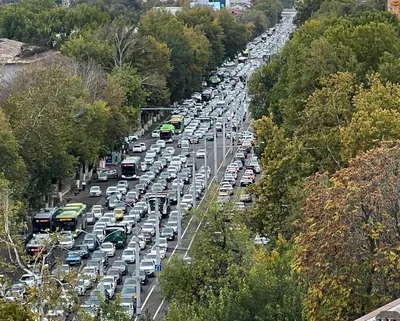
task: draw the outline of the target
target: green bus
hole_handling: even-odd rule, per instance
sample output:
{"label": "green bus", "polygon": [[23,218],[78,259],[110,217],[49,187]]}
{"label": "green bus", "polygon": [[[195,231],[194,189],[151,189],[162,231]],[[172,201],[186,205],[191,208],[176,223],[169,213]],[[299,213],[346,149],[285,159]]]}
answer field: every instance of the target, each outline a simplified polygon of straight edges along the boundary
{"label": "green bus", "polygon": [[174,126],[175,130],[175,134],[180,134],[183,132],[184,126],[184,116],[182,115],[175,115],[173,116],[172,116],[168,123]]}
{"label": "green bus", "polygon": [[126,245],[128,240],[127,235],[127,229],[125,224],[114,224],[106,227],[106,236],[103,242],[110,242],[114,244],[115,244],[116,248],[123,249]]}
{"label": "green bus", "polygon": [[82,203],[70,203],[63,207],[60,214],[56,215],[56,227],[61,231],[71,231],[74,237],[78,237],[81,231],[85,229],[87,224],[86,221],[86,205]]}
{"label": "green bus", "polygon": [[164,124],[160,129],[160,139],[161,139],[167,142],[172,143],[175,139],[175,129],[174,125],[170,124]]}

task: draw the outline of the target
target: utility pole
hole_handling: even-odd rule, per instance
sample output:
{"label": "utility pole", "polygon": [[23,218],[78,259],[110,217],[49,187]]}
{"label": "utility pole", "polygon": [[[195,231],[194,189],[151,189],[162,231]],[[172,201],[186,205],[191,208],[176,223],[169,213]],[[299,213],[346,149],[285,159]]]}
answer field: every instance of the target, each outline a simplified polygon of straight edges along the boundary
{"label": "utility pole", "polygon": [[207,140],[205,137],[204,141],[205,155],[204,159],[205,175],[205,188],[207,188],[208,184],[208,178],[207,161],[207,154],[208,156],[207,149]]}
{"label": "utility pole", "polygon": [[216,128],[214,125],[214,170],[215,180],[217,183],[218,177],[218,168],[217,151],[217,143],[216,132]]}
{"label": "utility pole", "polygon": [[233,151],[233,115],[231,110],[230,115],[230,152],[232,155]]}
{"label": "utility pole", "polygon": [[193,208],[197,207],[196,206],[197,201],[196,200],[196,190],[195,186],[196,180],[195,176],[196,172],[195,167],[196,163],[196,159],[194,149],[193,152],[193,159],[192,176],[192,192],[193,204]]}
{"label": "utility pole", "polygon": [[161,260],[160,257],[160,247],[159,238],[160,234],[159,227],[160,224],[159,219],[159,203],[158,194],[156,194],[155,207],[156,205],[156,265],[160,265]]}
{"label": "utility pole", "polygon": [[139,229],[136,214],[135,216],[135,239],[136,237],[135,246],[135,260],[136,280],[136,287],[137,291],[136,296],[136,312],[137,316],[141,316],[141,293],[140,286],[141,282],[140,273],[140,256],[139,251],[140,253],[139,244]]}
{"label": "utility pole", "polygon": [[226,117],[224,114],[223,119],[223,125],[222,129],[223,133],[222,131],[223,139],[223,164],[225,164],[226,147],[226,141],[225,124],[225,117]]}
{"label": "utility pole", "polygon": [[177,173],[178,185],[177,201],[178,219],[178,246],[179,248],[182,244],[182,235],[181,218],[181,208],[180,204],[181,200],[181,196],[180,177],[180,172]]}

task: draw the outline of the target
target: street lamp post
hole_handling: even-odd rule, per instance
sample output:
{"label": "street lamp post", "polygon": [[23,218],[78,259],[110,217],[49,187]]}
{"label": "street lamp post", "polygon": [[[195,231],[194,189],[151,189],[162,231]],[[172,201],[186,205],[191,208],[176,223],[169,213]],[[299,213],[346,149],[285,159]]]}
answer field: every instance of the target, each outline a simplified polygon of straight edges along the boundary
{"label": "street lamp post", "polygon": [[226,141],[225,124],[225,116],[224,114],[223,121],[222,133],[223,137],[223,162],[225,165],[225,161],[226,147]]}
{"label": "street lamp post", "polygon": [[[195,208],[196,204],[196,191],[195,186],[196,182],[195,173],[195,168],[196,162],[195,153],[193,149],[193,158],[192,175],[192,192],[193,204],[193,208]],[[179,202],[178,205],[179,206],[180,206]]]}
{"label": "street lamp post", "polygon": [[180,202],[181,194],[180,196],[181,191],[180,182],[180,173],[178,172],[177,176],[178,182],[178,186],[177,201],[178,219],[178,247],[182,245],[182,235],[181,218],[181,209]]}
{"label": "street lamp post", "polygon": [[[161,262],[160,255],[160,246],[159,239],[160,235],[159,226],[159,201],[157,193],[156,195],[155,205],[156,209],[156,265],[160,265],[160,260]],[[178,183],[179,185],[179,182]]]}
{"label": "street lamp post", "polygon": [[138,289],[136,295],[136,312],[137,316],[141,316],[141,295],[140,286],[141,282],[140,275],[140,256],[139,251],[140,253],[139,244],[139,229],[137,220],[137,216],[135,214],[135,235],[136,239],[135,246],[135,260],[136,280],[137,284],[136,288]]}
{"label": "street lamp post", "polygon": [[[207,175],[208,177],[207,162],[207,140],[205,137],[204,141],[205,155],[204,159],[205,175],[205,186],[207,189],[208,183],[208,179]],[[215,142],[214,143],[215,145]]]}
{"label": "street lamp post", "polygon": [[218,173],[217,154],[217,145],[216,132],[216,128],[214,125],[214,170],[215,180],[217,183],[218,177]]}

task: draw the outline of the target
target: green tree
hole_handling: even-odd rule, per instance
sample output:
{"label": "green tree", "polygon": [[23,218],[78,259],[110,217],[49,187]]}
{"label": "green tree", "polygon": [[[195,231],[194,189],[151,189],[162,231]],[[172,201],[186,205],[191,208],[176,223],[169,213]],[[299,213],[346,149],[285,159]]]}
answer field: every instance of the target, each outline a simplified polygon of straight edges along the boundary
{"label": "green tree", "polygon": [[0,174],[5,176],[3,177],[16,185],[14,186],[22,192],[26,182],[28,173],[27,174],[24,162],[19,153],[21,148],[18,141],[16,139],[9,123],[5,117],[4,113],[0,108]]}
{"label": "green tree", "polygon": [[377,74],[371,76],[370,81],[370,89],[366,89],[362,85],[354,99],[355,112],[348,126],[342,126],[343,157],[349,159],[356,156],[360,151],[366,151],[380,144],[381,140],[395,140],[399,137],[400,131],[399,113],[400,91],[400,85],[388,83],[386,85],[381,83]]}
{"label": "green tree", "polygon": [[33,321],[36,319],[35,318],[32,312],[27,309],[18,302],[14,302],[6,300],[0,300],[0,312],[3,317],[1,318],[5,321]]}
{"label": "green tree", "polygon": [[253,23],[254,25],[254,30],[251,36],[253,38],[254,38],[260,35],[268,29],[270,25],[270,23],[268,19],[265,14],[261,11],[255,10],[249,10],[242,13],[239,17],[240,21],[247,24],[249,23]]}
{"label": "green tree", "polygon": [[68,152],[74,143],[71,139],[75,131],[79,129],[79,122],[86,113],[90,94],[80,78],[70,75],[63,67],[51,66],[47,68],[38,66],[24,68],[18,74],[12,85],[12,92],[8,99],[3,105],[4,111],[16,138],[20,144],[20,154],[24,160],[28,171],[31,175],[27,192],[30,205],[37,205],[41,203],[44,195],[48,195],[52,184],[72,174],[77,158]]}
{"label": "green tree", "polygon": [[224,33],[224,37],[223,41],[225,50],[225,57],[231,59],[235,57],[237,53],[244,49],[248,41],[248,36],[246,26],[242,23],[234,18],[230,12],[226,10],[221,10],[216,13],[216,19],[220,22],[222,29]]}

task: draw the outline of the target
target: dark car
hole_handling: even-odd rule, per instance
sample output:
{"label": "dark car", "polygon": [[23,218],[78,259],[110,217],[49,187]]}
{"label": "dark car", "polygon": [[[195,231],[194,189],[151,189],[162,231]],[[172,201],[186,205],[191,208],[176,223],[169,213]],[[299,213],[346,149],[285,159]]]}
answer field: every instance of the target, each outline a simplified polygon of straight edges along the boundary
{"label": "dark car", "polygon": [[165,227],[161,229],[161,237],[167,237],[165,238],[169,241],[174,241],[175,239],[175,234],[173,228],[171,228]]}
{"label": "dark car", "polygon": [[160,178],[160,179],[164,179],[168,182],[169,182],[173,179],[172,178],[169,172],[167,171],[163,171],[162,173],[161,171]]}
{"label": "dark car", "polygon": [[73,251],[77,251],[82,258],[87,259],[89,257],[90,253],[89,248],[87,244],[80,244],[82,245],[77,245],[73,250]]}
{"label": "dark car", "polygon": [[110,268],[107,272],[107,276],[115,276],[113,277],[117,280],[117,284],[121,284],[123,279],[122,273],[121,272],[119,268]]}
{"label": "dark car", "polygon": [[128,266],[126,262],[122,260],[117,260],[113,262],[112,269],[119,269],[122,275],[126,275],[128,272]]}
{"label": "dark car", "polygon": [[170,202],[171,205],[176,205],[178,200],[178,196],[176,195],[178,195],[177,191],[173,190],[168,193],[168,195]]}
{"label": "dark car", "polygon": [[109,266],[108,265],[108,257],[105,252],[104,252],[100,250],[96,250],[98,251],[94,251],[91,258],[95,260],[101,260],[103,267]]}

